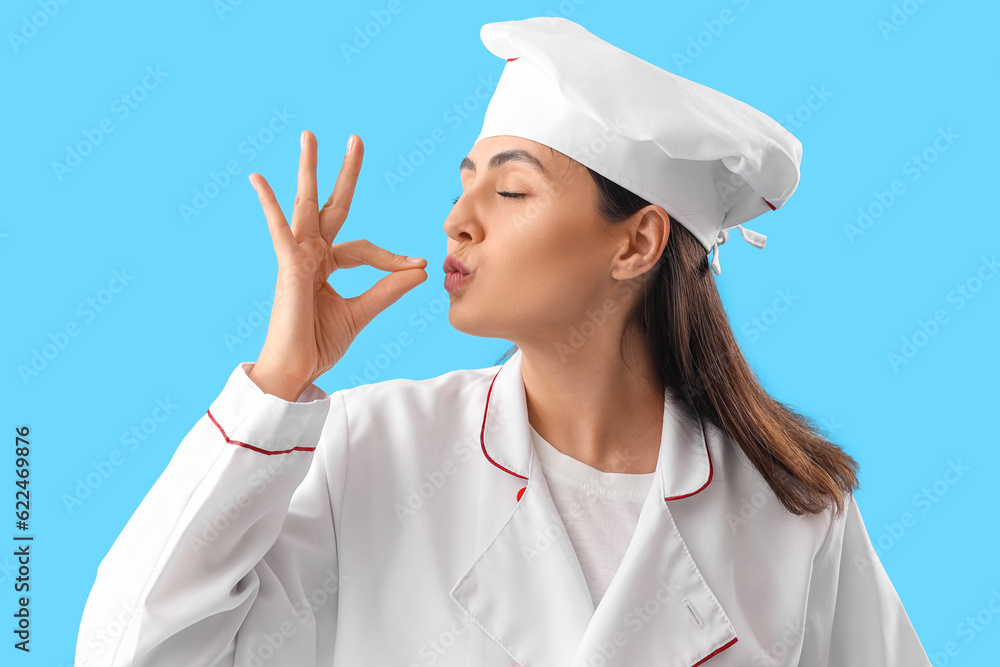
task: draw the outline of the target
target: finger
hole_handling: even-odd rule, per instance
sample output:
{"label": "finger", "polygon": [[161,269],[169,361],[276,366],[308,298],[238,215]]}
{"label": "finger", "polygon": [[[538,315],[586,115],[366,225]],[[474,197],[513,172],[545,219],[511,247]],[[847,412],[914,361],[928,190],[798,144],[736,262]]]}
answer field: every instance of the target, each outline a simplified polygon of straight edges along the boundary
{"label": "finger", "polygon": [[314,135],[309,130],[303,130],[301,137],[301,146],[298,177],[297,193],[293,210],[291,225],[292,232],[297,240],[301,241],[319,233],[316,174],[317,156],[317,143]]}
{"label": "finger", "polygon": [[372,287],[362,294],[345,300],[347,306],[351,309],[360,330],[379,314],[395,302],[405,293],[426,280],[427,276],[426,272],[421,269],[412,269],[392,273],[384,277],[377,282]]}
{"label": "finger", "polygon": [[287,258],[293,253],[297,244],[292,233],[269,185],[264,177],[256,173],[251,173],[249,178],[258,196],[267,221],[269,230],[277,257],[280,263],[284,254]]}
{"label": "finger", "polygon": [[320,212],[320,233],[328,242],[333,243],[347,217],[354,194],[357,181],[363,159],[364,147],[360,137],[352,134],[349,139],[353,139],[353,146],[350,151],[346,153],[332,193]]}
{"label": "finger", "polygon": [[390,271],[396,271],[415,268],[424,268],[426,260],[422,258],[416,258],[418,262],[411,262],[407,256],[392,253],[363,239],[335,244],[332,249],[337,268],[351,268],[363,265],[368,265],[381,270]]}

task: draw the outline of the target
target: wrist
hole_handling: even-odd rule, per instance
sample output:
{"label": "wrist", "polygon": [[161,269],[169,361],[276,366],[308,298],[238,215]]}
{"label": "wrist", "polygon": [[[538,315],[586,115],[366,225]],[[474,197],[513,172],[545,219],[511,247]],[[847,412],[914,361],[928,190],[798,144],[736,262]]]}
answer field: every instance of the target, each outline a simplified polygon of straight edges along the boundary
{"label": "wrist", "polygon": [[291,378],[269,370],[266,366],[261,368],[256,362],[249,372],[249,377],[264,393],[272,395],[289,402],[295,402],[309,386],[312,382],[298,378]]}

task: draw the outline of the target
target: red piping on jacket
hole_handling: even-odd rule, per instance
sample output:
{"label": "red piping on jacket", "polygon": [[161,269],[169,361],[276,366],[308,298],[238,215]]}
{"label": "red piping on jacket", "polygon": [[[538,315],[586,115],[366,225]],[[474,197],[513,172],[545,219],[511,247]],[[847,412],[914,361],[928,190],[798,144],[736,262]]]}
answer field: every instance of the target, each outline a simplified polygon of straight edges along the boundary
{"label": "red piping on jacket", "polygon": [[519,58],[517,57],[513,57],[515,58],[510,58],[506,59],[506,62],[510,62],[511,61],[516,60]]}
{"label": "red piping on jacket", "polygon": [[[504,471],[521,479],[527,480],[528,478],[512,471],[496,463],[488,454],[485,445],[484,435],[490,397],[494,383],[502,368],[495,375],[488,391],[481,432],[481,442],[482,450],[487,459],[497,467]],[[520,500],[520,492],[518,495],[518,500]]]}
{"label": "red piping on jacket", "polygon": [[772,209],[770,210],[776,210],[776,207],[774,206],[769,202],[765,199],[764,198],[765,203]]}
{"label": "red piping on jacket", "polygon": [[[495,375],[488,391],[481,431],[481,446],[485,457],[495,466],[504,471],[521,479],[527,480],[528,478],[512,471],[500,465],[489,456],[485,446],[485,427],[488,411],[490,398],[494,384],[500,372],[499,370]],[[694,495],[705,489],[711,481],[714,474],[714,470],[703,420],[699,417],[706,449],[706,453],[709,463],[709,474],[708,478],[704,484],[696,490],[689,493],[671,497],[665,497],[664,500],[668,501],[686,498]],[[523,487],[518,494],[518,501],[524,490]]]}
{"label": "red piping on jacket", "polygon": [[222,427],[208,409],[208,415],[212,421],[218,428],[227,443],[237,445],[268,455],[287,453],[294,451],[314,451],[317,447],[303,447],[297,446],[287,450],[271,451],[260,448],[243,442],[230,439]]}
{"label": "red piping on jacket", "polygon": [[700,416],[699,417],[700,424],[706,448],[706,453],[709,463],[709,475],[707,480],[701,487],[694,491],[689,493],[671,497],[667,497],[663,500],[668,501],[680,499],[692,496],[706,488],[711,481],[713,474],[713,466],[707,439],[707,435],[705,430],[704,423]]}
{"label": "red piping on jacket", "polygon": [[[506,472],[519,478],[527,480],[527,478],[512,471],[500,465],[490,458],[486,450],[484,437],[490,397],[496,380],[500,372],[499,370],[492,380],[488,391],[481,432],[481,444],[484,455],[493,465]],[[666,497],[665,501],[674,500],[689,497],[698,493],[708,486],[713,476],[713,466],[703,421],[699,416],[706,448],[706,453],[709,460],[709,476],[705,483],[698,489],[690,493],[672,497]],[[738,642],[738,636],[733,639],[692,665],[691,667],[696,667]],[[519,490],[516,498],[519,503],[526,487]]]}
{"label": "red piping on jacket", "polygon": [[730,647],[738,641],[738,637],[734,637],[731,641],[724,645],[696,663],[691,667],[696,667],[726,649]]}

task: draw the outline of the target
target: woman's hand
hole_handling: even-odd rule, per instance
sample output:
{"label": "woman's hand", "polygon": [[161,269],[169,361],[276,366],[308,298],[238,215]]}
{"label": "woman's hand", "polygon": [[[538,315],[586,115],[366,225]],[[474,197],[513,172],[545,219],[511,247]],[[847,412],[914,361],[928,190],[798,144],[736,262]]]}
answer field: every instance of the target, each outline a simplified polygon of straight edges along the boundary
{"label": "woman's hand", "polygon": [[[359,137],[351,135],[353,146],[346,154],[332,194],[322,209],[318,208],[316,176],[317,144],[312,132],[303,131],[297,191],[290,228],[268,183],[257,173],[249,174],[266,217],[278,263],[276,290],[265,343],[249,376],[264,392],[294,402],[312,382],[336,364],[359,333],[374,317],[427,278],[424,258],[411,263],[405,256],[393,254],[364,240],[333,243],[348,214],[363,157],[363,146]],[[361,295],[345,299],[336,292],[326,280],[336,269],[356,267],[363,264],[391,272]]]}

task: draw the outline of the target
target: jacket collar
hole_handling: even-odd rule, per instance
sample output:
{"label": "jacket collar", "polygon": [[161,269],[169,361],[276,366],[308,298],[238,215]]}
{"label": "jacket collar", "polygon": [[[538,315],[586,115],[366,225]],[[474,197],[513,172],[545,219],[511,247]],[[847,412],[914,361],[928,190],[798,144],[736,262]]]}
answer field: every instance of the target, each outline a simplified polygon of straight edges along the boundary
{"label": "jacket collar", "polygon": [[[524,387],[521,372],[522,350],[518,350],[496,373],[483,403],[483,420],[480,432],[481,449],[486,459],[500,470],[524,481],[528,479],[534,451],[531,442]],[[664,398],[663,430],[656,468],[656,480],[662,487],[664,501],[681,499],[695,494],[708,486],[714,472],[707,444],[707,437],[699,420],[693,421],[685,415],[682,407],[667,393]],[[500,425],[505,425],[503,432],[499,432]]]}
{"label": "jacket collar", "polygon": [[531,442],[524,387],[520,371],[522,353],[519,349],[496,373],[483,399],[483,419],[480,430],[481,453],[494,469],[481,493],[480,502],[511,502],[512,511],[482,553],[477,556],[449,592],[452,598],[513,659],[524,665],[605,665],[609,667],[649,663],[655,657],[657,663],[674,667],[694,667],[738,641],[727,615],[697,567],[672,517],[668,502],[683,502],[709,487],[713,472],[706,431],[700,419],[692,419],[665,394],[663,429],[654,480],[624,558],[599,606],[595,609],[578,559],[548,489]]}

